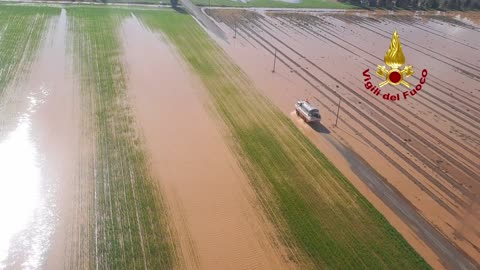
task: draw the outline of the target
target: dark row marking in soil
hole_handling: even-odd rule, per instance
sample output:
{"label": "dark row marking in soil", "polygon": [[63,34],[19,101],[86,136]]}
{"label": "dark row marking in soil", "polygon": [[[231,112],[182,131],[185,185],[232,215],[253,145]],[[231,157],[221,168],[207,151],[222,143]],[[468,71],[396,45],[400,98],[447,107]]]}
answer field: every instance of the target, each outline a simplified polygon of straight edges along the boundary
{"label": "dark row marking in soil", "polygon": [[267,20],[266,19],[266,23],[265,27],[270,28],[268,29],[272,30],[272,27],[278,31],[284,34],[290,38],[294,40],[296,39],[287,32],[279,27],[273,23]]}
{"label": "dark row marking in soil", "polygon": [[448,35],[437,34],[442,32],[440,32],[434,29],[432,29],[424,25],[419,25],[418,23],[419,19],[417,18],[413,18],[417,21],[411,22],[412,16],[407,18],[403,16],[394,15],[392,16],[383,16],[382,18],[393,23],[398,24],[404,25],[408,27],[413,27],[426,32],[433,35],[443,38],[464,46],[468,47],[475,50],[479,50],[478,48],[454,39],[453,38],[449,38]]}
{"label": "dark row marking in soil", "polygon": [[443,25],[443,23],[447,23],[451,24],[455,26],[455,25],[459,27],[464,29],[471,30],[478,32],[480,32],[480,28],[470,25],[455,19],[445,16],[426,15],[425,17],[432,19],[430,20],[439,21],[437,22],[441,25]]}

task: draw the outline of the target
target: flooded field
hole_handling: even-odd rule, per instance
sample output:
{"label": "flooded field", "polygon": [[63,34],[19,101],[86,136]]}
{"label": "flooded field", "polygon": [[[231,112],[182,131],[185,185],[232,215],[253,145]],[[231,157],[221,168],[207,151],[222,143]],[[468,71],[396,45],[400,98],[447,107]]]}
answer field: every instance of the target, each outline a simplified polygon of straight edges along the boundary
{"label": "flooded field", "polygon": [[[214,40],[190,15],[169,9],[57,6],[52,7],[0,5],[0,250],[0,269],[412,269],[476,269],[479,258],[479,191],[478,121],[480,104],[477,13],[445,14],[366,12],[291,12],[214,9],[206,11],[228,35],[228,42]],[[394,28],[398,30],[408,64],[413,65],[415,72],[408,82],[419,81],[423,67],[429,70],[426,88],[403,102],[384,102],[363,87],[365,69],[370,69],[374,82],[376,65],[381,65]],[[311,127],[295,117],[291,107],[297,98],[307,98],[321,108],[322,123]],[[342,97],[338,126],[334,125],[339,98]],[[272,54],[278,55],[274,69]]]}
{"label": "flooded field", "polygon": [[[234,11],[230,10],[207,10],[209,14],[229,33],[230,44],[220,42],[229,54],[286,115],[291,115],[294,100],[307,98],[321,108],[323,129],[316,132],[291,117],[320,148],[328,153],[328,147],[322,145],[327,137],[333,137],[358,153],[366,162],[383,176],[385,181],[404,196],[407,203],[412,204],[431,224],[475,261],[479,259],[479,231],[474,224],[479,222],[480,200],[479,193],[480,157],[475,149],[480,147],[478,139],[480,109],[479,104],[480,93],[478,72],[480,67],[479,40],[478,13],[446,14],[400,12],[393,14],[382,12],[327,12],[311,13]],[[428,82],[420,92],[403,100],[393,102],[374,95],[364,87],[364,70],[369,69],[373,80],[382,81],[375,73],[377,65],[384,65],[383,57],[388,48],[393,30],[398,30],[408,66],[413,65],[417,72],[408,80],[416,84],[420,78],[422,69],[428,69]],[[402,94],[402,90],[387,86],[382,91]],[[341,97],[341,108],[337,126],[335,126],[337,109]],[[276,72],[272,73],[275,50],[277,54]]]}

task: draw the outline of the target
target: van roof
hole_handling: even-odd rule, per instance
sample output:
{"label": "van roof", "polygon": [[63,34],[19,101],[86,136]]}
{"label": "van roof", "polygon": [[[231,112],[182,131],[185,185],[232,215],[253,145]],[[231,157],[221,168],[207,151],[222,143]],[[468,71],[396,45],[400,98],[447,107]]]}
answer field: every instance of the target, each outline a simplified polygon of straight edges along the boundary
{"label": "van roof", "polygon": [[317,109],[312,105],[306,101],[304,101],[303,100],[302,105],[306,110],[310,112],[310,111],[314,110],[318,111],[318,109]]}

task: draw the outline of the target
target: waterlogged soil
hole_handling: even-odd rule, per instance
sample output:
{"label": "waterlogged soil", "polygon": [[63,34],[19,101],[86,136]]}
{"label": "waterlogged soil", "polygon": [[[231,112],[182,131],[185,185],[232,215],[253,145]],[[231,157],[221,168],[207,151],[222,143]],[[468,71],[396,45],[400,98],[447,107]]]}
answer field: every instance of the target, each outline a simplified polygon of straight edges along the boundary
{"label": "waterlogged soil", "polygon": [[[229,43],[217,41],[267,95],[349,178],[357,187],[435,268],[449,267],[448,260],[437,255],[410,229],[389,210],[353,173],[348,162],[330,142],[332,138],[351,148],[407,199],[406,203],[410,204],[438,230],[476,262],[480,260],[480,233],[474,225],[480,221],[479,198],[480,155],[471,149],[479,148],[480,87],[478,88],[480,62],[478,42],[480,38],[477,13],[448,13],[404,12],[394,13],[382,11],[364,12],[357,11],[305,13],[272,12],[260,13],[236,10],[206,10],[228,34]],[[428,69],[427,83],[419,93],[396,102],[385,100],[365,89],[363,72],[369,68],[372,83],[377,84],[382,81],[375,73],[376,65],[384,65],[383,57],[388,48],[392,33],[396,29],[399,33],[407,64],[414,66],[415,75],[407,79],[413,86],[419,82],[422,69]],[[308,126],[293,114],[293,105],[296,99],[307,99],[320,108],[322,119],[321,125]],[[385,86],[382,91],[401,95],[408,88]],[[343,100],[337,126],[336,117],[340,96]],[[274,62],[275,49],[278,58]]]}
{"label": "waterlogged soil", "polygon": [[2,212],[1,233],[1,248],[5,248],[3,240],[8,239],[6,253],[0,253],[0,268],[15,269],[39,269],[44,266],[50,269],[63,269],[65,242],[65,222],[70,211],[67,203],[71,198],[71,184],[76,170],[77,140],[78,129],[76,123],[77,108],[75,102],[72,79],[66,52],[66,14],[63,10],[61,15],[52,18],[35,61],[30,66],[28,75],[16,74],[25,78],[21,83],[16,84],[8,91],[6,111],[10,117],[10,127],[0,139],[0,158],[2,166],[0,174],[2,181],[2,207],[8,207],[12,211]]}
{"label": "waterlogged soil", "polygon": [[127,68],[129,95],[133,103],[140,130],[145,141],[152,171],[161,184],[166,196],[182,259],[180,267],[191,269],[281,269],[294,267],[286,264],[281,251],[273,237],[272,229],[261,214],[261,207],[257,205],[252,188],[227,145],[225,130],[220,121],[211,109],[206,92],[198,78],[192,76],[181,58],[162,36],[151,32],[133,15],[122,23],[122,34],[124,50],[124,61]]}

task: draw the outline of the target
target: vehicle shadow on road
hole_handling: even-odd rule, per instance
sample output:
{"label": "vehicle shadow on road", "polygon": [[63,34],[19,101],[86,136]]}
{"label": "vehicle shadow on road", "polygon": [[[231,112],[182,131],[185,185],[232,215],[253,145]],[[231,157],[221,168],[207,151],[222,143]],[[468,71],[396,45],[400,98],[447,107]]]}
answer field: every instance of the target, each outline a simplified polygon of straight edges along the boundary
{"label": "vehicle shadow on road", "polygon": [[312,129],[319,133],[328,134],[330,134],[331,133],[329,129],[325,127],[322,123],[318,122],[314,122],[309,124]]}

